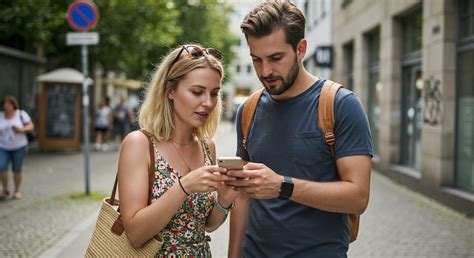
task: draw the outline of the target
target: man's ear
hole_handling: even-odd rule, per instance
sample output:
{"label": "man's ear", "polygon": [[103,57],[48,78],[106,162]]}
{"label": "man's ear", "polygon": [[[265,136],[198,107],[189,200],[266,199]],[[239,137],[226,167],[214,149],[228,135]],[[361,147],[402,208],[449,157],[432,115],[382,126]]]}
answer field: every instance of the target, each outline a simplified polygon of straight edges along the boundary
{"label": "man's ear", "polygon": [[306,53],[307,47],[307,41],[306,39],[302,39],[298,44],[297,46],[296,53],[299,60],[302,60],[304,57]]}

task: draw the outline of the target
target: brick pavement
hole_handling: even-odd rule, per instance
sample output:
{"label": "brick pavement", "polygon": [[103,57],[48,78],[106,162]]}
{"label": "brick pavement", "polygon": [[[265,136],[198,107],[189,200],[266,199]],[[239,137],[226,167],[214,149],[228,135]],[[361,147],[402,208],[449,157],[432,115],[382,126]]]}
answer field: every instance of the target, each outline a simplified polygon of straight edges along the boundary
{"label": "brick pavement", "polygon": [[474,257],[474,219],[465,217],[464,215],[420,194],[406,188],[377,173],[372,173],[371,188],[371,194],[368,208],[362,216],[358,240],[351,245],[348,253],[349,257],[381,257],[388,258],[411,257],[441,258],[454,257]]}
{"label": "brick pavement", "polygon": [[[63,197],[70,192],[84,192],[83,158],[81,153],[63,154],[43,154],[37,153],[29,156],[25,163],[24,199],[20,201],[12,201],[0,202],[0,257],[35,257],[42,255],[49,257],[81,257],[87,243],[93,223],[91,219],[97,213],[100,203],[86,200],[74,201]],[[474,257],[474,220],[448,208],[424,196],[409,190],[378,174],[373,172],[369,207],[362,217],[359,239],[350,246],[349,257]],[[109,194],[116,167],[118,153],[112,151],[105,153],[91,153],[91,190]],[[218,154],[223,155],[234,155],[235,133],[230,123],[224,123],[217,138]],[[214,257],[225,257],[228,237],[228,228],[227,224],[211,234],[213,238],[211,245]]]}
{"label": "brick pavement", "polygon": [[[64,236],[75,224],[80,223],[83,218],[96,211],[100,205],[98,201],[84,200],[72,200],[66,196],[71,193],[84,193],[85,189],[83,161],[83,154],[79,153],[31,153],[26,159],[24,165],[24,178],[22,187],[23,199],[18,201],[10,200],[0,202],[0,257],[36,257]],[[98,153],[91,152],[91,191],[101,192],[109,195],[116,167],[118,152],[112,152]]]}

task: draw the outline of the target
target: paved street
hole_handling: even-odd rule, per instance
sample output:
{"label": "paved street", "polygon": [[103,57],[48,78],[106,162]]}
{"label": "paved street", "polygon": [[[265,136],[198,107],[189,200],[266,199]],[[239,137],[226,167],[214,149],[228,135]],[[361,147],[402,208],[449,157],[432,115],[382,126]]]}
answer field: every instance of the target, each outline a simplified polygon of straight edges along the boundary
{"label": "paved street", "polygon": [[[83,257],[99,209],[100,201],[81,199],[76,200],[68,197],[72,193],[84,193],[84,173],[82,153],[32,153],[26,160],[24,170],[23,199],[19,201],[11,200],[0,202],[0,257]],[[350,246],[349,257],[474,257],[474,221],[419,194],[409,190],[376,173],[373,172],[370,205],[361,219],[361,226],[358,240]],[[110,194],[117,164],[118,151],[91,152],[91,191]],[[235,146],[235,132],[232,124],[226,122],[221,125],[217,138],[218,154],[224,156],[233,155]],[[226,257],[228,227],[227,223],[211,235],[212,239],[211,246],[214,257]]]}

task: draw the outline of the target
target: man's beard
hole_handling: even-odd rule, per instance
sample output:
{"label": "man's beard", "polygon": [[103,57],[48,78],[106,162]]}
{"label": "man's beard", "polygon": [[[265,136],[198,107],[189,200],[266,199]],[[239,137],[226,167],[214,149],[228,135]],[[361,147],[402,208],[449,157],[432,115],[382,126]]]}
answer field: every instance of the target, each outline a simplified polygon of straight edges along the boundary
{"label": "man's beard", "polygon": [[[272,95],[280,95],[282,94],[292,87],[294,83],[299,72],[299,68],[297,60],[295,56],[295,60],[286,78],[280,77],[282,76],[278,76],[272,77],[274,76],[264,77],[259,77],[259,79],[267,91],[268,92]],[[273,80],[278,79],[282,81],[282,83],[280,87],[276,87],[272,88],[268,87],[264,82],[266,79]]]}

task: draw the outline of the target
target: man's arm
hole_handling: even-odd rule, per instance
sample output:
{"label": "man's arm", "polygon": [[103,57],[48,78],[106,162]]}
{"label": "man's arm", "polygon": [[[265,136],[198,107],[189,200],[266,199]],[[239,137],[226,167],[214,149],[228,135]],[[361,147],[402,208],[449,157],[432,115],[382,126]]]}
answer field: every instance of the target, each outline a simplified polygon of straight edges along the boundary
{"label": "man's arm", "polygon": [[244,197],[240,195],[235,201],[235,205],[230,215],[230,231],[229,235],[228,256],[230,258],[238,258],[242,257],[243,240],[246,228],[248,221],[248,212],[250,201],[248,197]]}
{"label": "man's arm", "polygon": [[[367,206],[369,197],[371,165],[371,158],[367,155],[356,155],[339,158],[336,162],[340,177],[340,181],[328,182],[318,182],[293,178],[294,188],[291,200],[301,204],[326,211],[355,214],[359,214],[363,213]],[[263,164],[257,163],[248,163],[243,171],[228,171],[227,175],[232,176],[248,178],[248,180],[237,180],[229,182],[228,184],[236,187],[241,191],[253,198],[260,199],[278,198],[280,186],[284,178]]]}
{"label": "man's arm", "polygon": [[370,183],[371,161],[370,156],[360,155],[355,156],[350,156],[339,158],[336,163],[340,177],[340,181],[332,182],[317,182],[295,179],[293,180],[295,185],[291,200],[312,207],[327,211],[354,214],[362,214],[365,210],[368,204],[370,188]]}

